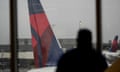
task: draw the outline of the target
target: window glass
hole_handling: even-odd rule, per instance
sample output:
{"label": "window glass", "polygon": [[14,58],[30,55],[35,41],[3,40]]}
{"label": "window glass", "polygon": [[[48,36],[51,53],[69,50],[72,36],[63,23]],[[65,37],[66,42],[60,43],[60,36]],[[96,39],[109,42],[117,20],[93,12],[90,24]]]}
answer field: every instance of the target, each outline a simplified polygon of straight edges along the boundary
{"label": "window glass", "polygon": [[10,30],[9,25],[10,27],[9,22],[9,0],[1,0],[0,3],[0,72],[10,72],[10,31],[9,28]]}
{"label": "window glass", "polygon": [[[42,2],[40,2],[43,8],[48,20],[54,34],[58,42],[60,47],[66,52],[66,50],[73,49],[71,48],[76,48],[76,41],[77,33],[80,28],[87,28],[91,30],[92,31],[93,39],[93,44],[95,47],[96,43],[96,33],[95,16],[95,1],[93,0],[37,0]],[[32,41],[31,26],[30,19],[29,21],[30,16],[28,6],[29,8],[28,1],[29,0],[18,0],[18,31],[19,47],[18,51],[19,50],[18,54],[19,58],[19,64],[18,62],[19,68],[19,70],[23,70],[28,71],[32,69],[34,70],[35,66],[34,59],[34,54],[32,46]]]}
{"label": "window glass", "polygon": [[31,39],[31,35],[30,24],[29,19],[28,4],[28,0],[18,0],[18,46],[19,44],[18,51],[18,66],[19,72],[26,72],[31,69],[34,68],[34,62],[33,53]]}
{"label": "window glass", "polygon": [[[103,13],[102,19],[103,23],[102,24],[103,40],[103,53],[105,56],[109,65],[111,65],[114,61],[120,57],[120,45],[119,47],[120,43],[120,36],[119,27],[120,19],[119,21],[120,17],[119,13],[120,11],[119,7],[120,3],[119,5],[120,1],[118,0],[113,0],[115,1],[111,0],[103,0],[102,9],[102,15]],[[116,34],[118,37],[118,39],[116,39]]]}

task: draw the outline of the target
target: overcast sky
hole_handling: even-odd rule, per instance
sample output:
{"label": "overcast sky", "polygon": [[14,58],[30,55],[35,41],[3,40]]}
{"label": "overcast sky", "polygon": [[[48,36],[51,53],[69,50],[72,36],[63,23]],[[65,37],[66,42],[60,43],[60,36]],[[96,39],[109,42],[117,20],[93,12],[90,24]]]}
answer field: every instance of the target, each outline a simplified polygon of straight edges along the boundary
{"label": "overcast sky", "polygon": [[[85,27],[91,29],[91,30],[93,33],[93,40],[95,43],[96,36],[95,31],[96,27],[95,22],[95,0],[41,0],[41,2],[42,4],[49,21],[54,32],[57,38],[76,38],[76,35],[79,28],[81,28]],[[103,4],[102,8],[103,12],[102,11],[103,16],[103,20],[102,18],[103,24],[102,22],[103,30],[103,42],[108,42],[108,40],[112,40],[113,38],[116,34],[120,36],[120,30],[119,32],[120,22],[120,11],[119,6],[120,0],[103,0]],[[28,7],[27,0],[18,0],[18,34],[19,38],[31,38],[30,25],[29,20]],[[0,11],[1,9],[0,16],[0,44],[8,44],[9,42],[9,3],[8,1],[10,0],[1,0],[0,5]]]}

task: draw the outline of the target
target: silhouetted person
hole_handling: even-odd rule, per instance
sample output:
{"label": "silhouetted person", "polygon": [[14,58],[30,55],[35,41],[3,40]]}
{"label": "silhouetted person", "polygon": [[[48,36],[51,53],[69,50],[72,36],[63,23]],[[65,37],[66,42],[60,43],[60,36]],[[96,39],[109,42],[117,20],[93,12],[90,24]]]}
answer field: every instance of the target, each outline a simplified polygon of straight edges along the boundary
{"label": "silhouetted person", "polygon": [[56,72],[104,72],[104,71],[108,66],[105,59],[102,55],[103,54],[98,53],[93,49],[92,44],[92,39],[91,32],[87,29],[81,29],[80,31],[79,29],[77,40],[77,48],[76,48],[65,53],[60,59],[57,66]]}

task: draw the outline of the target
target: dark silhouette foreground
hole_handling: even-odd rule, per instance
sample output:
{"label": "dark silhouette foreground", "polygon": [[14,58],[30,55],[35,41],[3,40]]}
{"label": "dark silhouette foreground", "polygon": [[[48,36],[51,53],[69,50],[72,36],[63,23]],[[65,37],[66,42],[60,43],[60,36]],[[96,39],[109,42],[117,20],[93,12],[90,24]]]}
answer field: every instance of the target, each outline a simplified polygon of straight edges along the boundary
{"label": "dark silhouette foreground", "polygon": [[81,29],[80,31],[79,29],[77,40],[77,48],[76,48],[65,53],[60,59],[57,66],[56,72],[104,72],[104,70],[108,67],[105,59],[102,55],[102,54],[95,51],[92,46],[92,39],[91,32],[87,29]]}

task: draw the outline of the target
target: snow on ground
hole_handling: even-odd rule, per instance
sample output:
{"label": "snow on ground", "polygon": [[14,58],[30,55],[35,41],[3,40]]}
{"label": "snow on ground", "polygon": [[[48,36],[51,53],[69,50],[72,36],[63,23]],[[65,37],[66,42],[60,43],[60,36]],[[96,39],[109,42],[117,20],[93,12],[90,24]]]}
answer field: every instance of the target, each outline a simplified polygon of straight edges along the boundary
{"label": "snow on ground", "polygon": [[32,69],[26,72],[55,72],[56,68],[57,67],[53,66],[51,67],[46,67],[40,68]]}
{"label": "snow on ground", "polygon": [[102,53],[105,57],[109,66],[111,66],[111,65],[116,59],[120,58],[120,50],[118,50],[115,52],[111,52],[107,50],[103,50],[105,51],[102,51]]}
{"label": "snow on ground", "polygon": [[[109,67],[114,60],[115,62],[115,59],[120,58],[120,50],[118,50],[115,52],[111,52],[107,50],[103,50],[105,51],[102,51],[102,53],[106,58],[109,65]],[[28,71],[26,72],[55,72],[56,68],[57,67],[51,66],[53,67],[45,67],[41,68],[31,69]]]}

